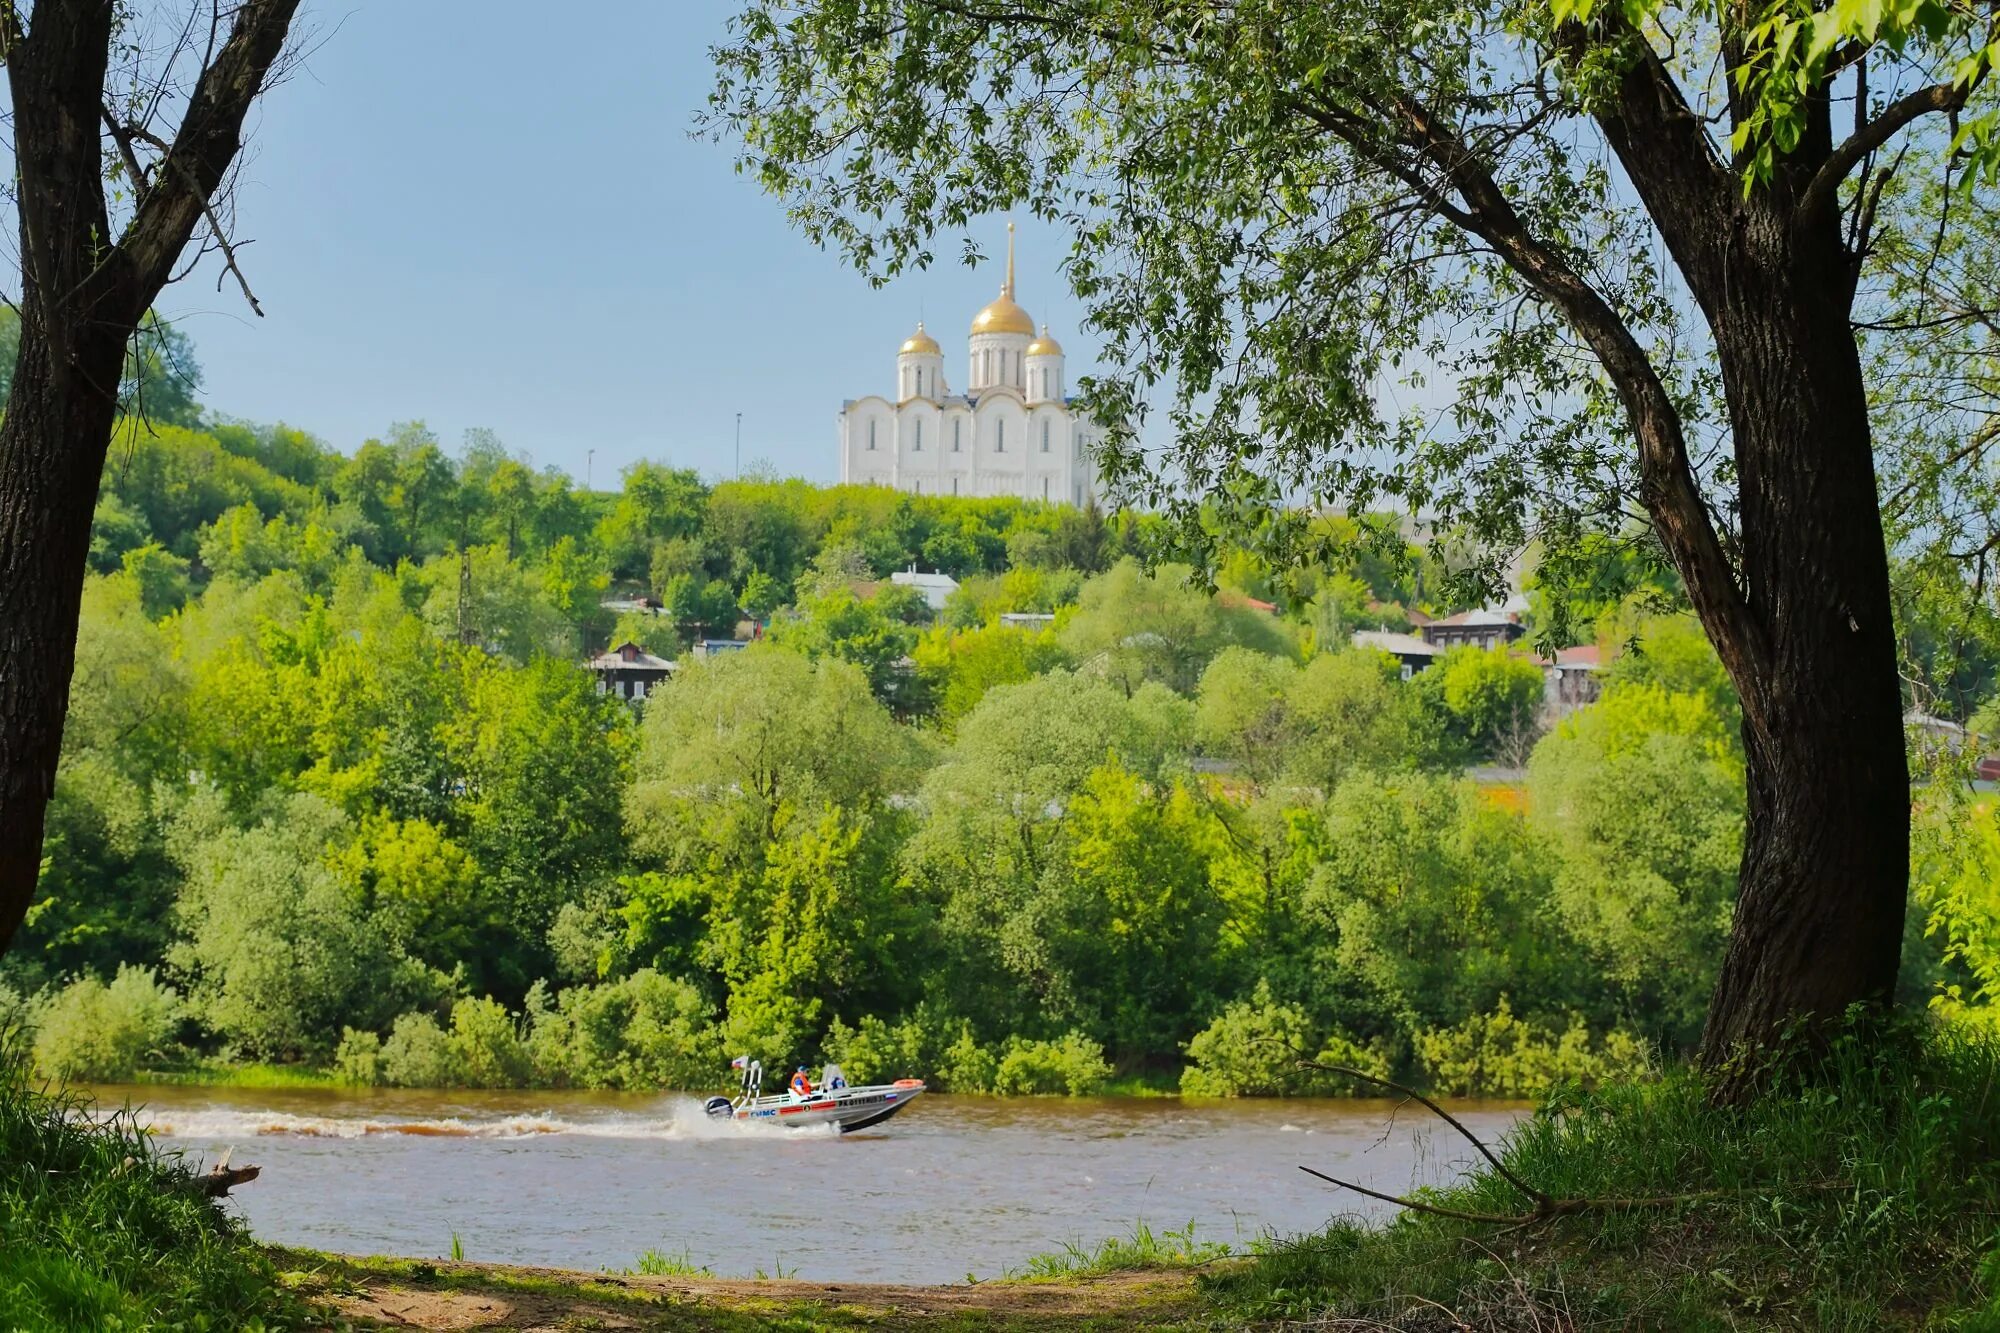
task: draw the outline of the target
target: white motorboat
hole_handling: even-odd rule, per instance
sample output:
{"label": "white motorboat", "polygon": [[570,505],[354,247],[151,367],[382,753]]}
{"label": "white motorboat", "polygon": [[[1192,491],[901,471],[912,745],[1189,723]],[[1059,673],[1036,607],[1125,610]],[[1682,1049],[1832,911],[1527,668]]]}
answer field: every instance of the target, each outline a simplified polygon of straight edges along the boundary
{"label": "white motorboat", "polygon": [[710,1116],[755,1125],[774,1125],[791,1129],[832,1124],[842,1134],[880,1124],[906,1107],[927,1089],[921,1079],[904,1079],[881,1085],[848,1086],[838,1066],[828,1065],[823,1072],[822,1083],[802,1096],[790,1092],[768,1096],[761,1095],[762,1068],[760,1063],[740,1057],[731,1063],[742,1072],[740,1093],[734,1100],[719,1096],[710,1098],[704,1108]]}

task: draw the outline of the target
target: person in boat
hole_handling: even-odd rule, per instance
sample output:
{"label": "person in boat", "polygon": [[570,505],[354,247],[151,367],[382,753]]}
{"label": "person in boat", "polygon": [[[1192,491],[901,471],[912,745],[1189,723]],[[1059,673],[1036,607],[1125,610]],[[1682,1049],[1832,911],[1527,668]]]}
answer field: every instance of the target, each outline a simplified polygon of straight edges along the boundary
{"label": "person in boat", "polygon": [[845,1074],[837,1064],[828,1064],[823,1069],[822,1080],[824,1088],[827,1092],[836,1092],[846,1088],[848,1084]]}
{"label": "person in boat", "polygon": [[799,1066],[792,1078],[790,1084],[790,1090],[796,1100],[801,1101],[809,1100],[813,1092],[813,1086],[805,1066]]}

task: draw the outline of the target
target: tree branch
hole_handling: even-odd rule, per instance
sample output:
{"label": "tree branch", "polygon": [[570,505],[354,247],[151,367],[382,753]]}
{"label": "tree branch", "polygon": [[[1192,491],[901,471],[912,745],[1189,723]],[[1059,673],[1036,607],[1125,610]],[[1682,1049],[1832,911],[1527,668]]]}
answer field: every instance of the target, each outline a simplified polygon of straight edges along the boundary
{"label": "tree branch", "polygon": [[[142,308],[163,283],[199,219],[208,219],[234,268],[234,254],[216,219],[210,202],[240,150],[243,121],[281,55],[299,0],[246,0],[236,12],[230,32],[196,83],[174,140],[154,178],[154,185],[136,210],[116,250],[127,264]],[[244,281],[245,297],[262,313]]]}
{"label": "tree branch", "polygon": [[1853,168],[1914,121],[1928,114],[1956,111],[1964,106],[1971,89],[1947,84],[1936,84],[1917,90],[1889,104],[1878,117],[1863,126],[1832,151],[1814,175],[1800,199],[1796,214],[1798,221],[1808,221],[1833,204],[1839,188]]}
{"label": "tree branch", "polygon": [[[248,282],[229,237],[217,216],[208,194],[198,190],[198,183],[190,179],[186,182],[191,190],[195,190],[202,214],[224,257],[226,271],[234,275],[247,302],[258,317],[263,317],[264,313]],[[131,160],[128,146],[130,137],[137,137],[162,151],[164,165],[185,168],[172,153],[171,147],[139,126],[124,126],[122,138],[118,127],[114,127],[114,135],[125,149],[130,169],[136,171],[137,164]]]}
{"label": "tree branch", "polygon": [[1322,1072],[1333,1073],[1386,1088],[1420,1103],[1448,1124],[1473,1145],[1505,1180],[1526,1195],[1542,1205],[1554,1202],[1550,1195],[1517,1177],[1489,1147],[1463,1124],[1430,1098],[1410,1087],[1348,1066],[1328,1065],[1301,1058],[1298,1062],[1300,1067]]}

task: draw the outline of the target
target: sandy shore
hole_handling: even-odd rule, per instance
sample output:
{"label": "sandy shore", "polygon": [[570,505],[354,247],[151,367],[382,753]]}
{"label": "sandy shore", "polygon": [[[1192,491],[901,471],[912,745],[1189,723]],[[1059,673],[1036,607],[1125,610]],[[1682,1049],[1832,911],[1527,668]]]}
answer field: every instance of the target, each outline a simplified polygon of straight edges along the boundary
{"label": "sandy shore", "polygon": [[463,1262],[353,1257],[280,1249],[272,1255],[298,1292],[326,1315],[327,1325],[438,1330],[529,1330],[1027,1328],[1149,1328],[1177,1322],[1195,1313],[1193,1277],[1185,1272],[1140,1272],[1053,1281],[1001,1281],[933,1286],[623,1275]]}

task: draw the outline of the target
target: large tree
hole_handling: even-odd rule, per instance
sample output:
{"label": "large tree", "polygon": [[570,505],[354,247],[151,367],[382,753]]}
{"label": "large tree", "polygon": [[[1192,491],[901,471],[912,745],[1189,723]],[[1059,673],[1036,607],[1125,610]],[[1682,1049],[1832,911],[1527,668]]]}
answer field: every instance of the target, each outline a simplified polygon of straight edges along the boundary
{"label": "large tree", "polygon": [[281,65],[298,0],[207,0],[169,14],[114,0],[0,0],[0,59],[5,63],[11,102],[7,117],[16,163],[10,199],[18,220],[20,275],[18,349],[0,431],[0,950],[4,950],[24,917],[37,883],[45,812],[53,790],[70,683],[93,509],[119,403],[121,371],[145,314],[174,272],[198,227],[240,281],[226,227],[226,187],[240,149],[245,115]]}
{"label": "large tree", "polygon": [[[1852,328],[1882,192],[1893,176],[1940,162],[1987,190],[2000,157],[1987,75],[2000,53],[1995,9],[1965,0],[1689,0],[1389,0],[1366,4],[1221,0],[750,0],[721,50],[710,127],[742,138],[745,168],[786,201],[803,230],[880,277],[929,261],[932,237],[990,211],[1022,206],[1075,232],[1067,267],[1115,370],[1085,388],[1114,428],[1103,464],[1113,484],[1181,513],[1189,534],[1248,533],[1282,550],[1316,505],[1423,512],[1499,561],[1533,537],[1544,542],[1543,579],[1558,579],[1581,534],[1639,514],[1652,523],[1742,698],[1749,813],[1734,925],[1703,1040],[1711,1064],[1772,1038],[1796,1018],[1887,998],[1895,978],[1907,883],[1909,791],[1867,381]],[[1165,401],[1172,442],[1142,449],[1136,427],[1154,397]],[[1899,141],[1954,138],[1954,153],[1899,155]]]}

